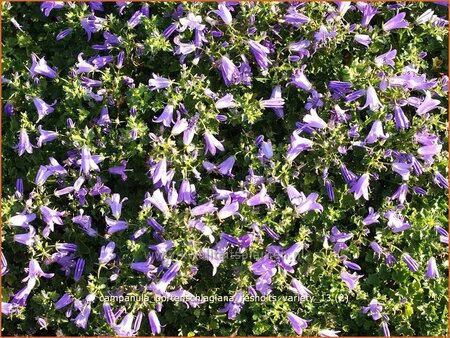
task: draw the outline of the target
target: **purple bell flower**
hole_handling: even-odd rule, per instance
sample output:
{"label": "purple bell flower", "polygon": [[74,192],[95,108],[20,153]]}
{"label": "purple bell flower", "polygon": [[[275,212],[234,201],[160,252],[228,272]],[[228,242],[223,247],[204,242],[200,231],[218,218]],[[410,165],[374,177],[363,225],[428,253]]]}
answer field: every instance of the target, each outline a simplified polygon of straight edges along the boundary
{"label": "purple bell flower", "polygon": [[148,84],[150,88],[152,91],[156,90],[165,89],[171,86],[172,82],[170,79],[164,78],[157,75],[153,73],[153,75],[152,73],[153,78],[149,79]]}
{"label": "purple bell flower", "polygon": [[162,192],[158,189],[153,192],[153,195],[147,197],[144,201],[149,203],[154,206],[166,215],[169,211],[169,208],[166,201],[165,200]]}
{"label": "purple bell flower", "polygon": [[404,183],[400,185],[400,186],[394,193],[390,198],[390,199],[399,201],[399,203],[403,204],[406,200],[406,198],[408,190],[408,184]]}
{"label": "purple bell flower", "polygon": [[229,58],[225,56],[223,56],[220,60],[220,64],[219,68],[222,74],[222,77],[226,86],[234,85],[240,83],[241,76],[239,70]]}
{"label": "purple bell flower", "polygon": [[35,122],[38,122],[47,115],[51,114],[54,110],[53,106],[55,105],[57,101],[56,100],[51,104],[47,104],[46,102],[39,98],[35,98],[33,101],[34,104],[38,113],[38,120]]}
{"label": "purple bell flower", "polygon": [[288,290],[298,295],[301,299],[305,299],[310,297],[312,294],[312,292],[307,288],[303,285],[303,283],[298,280],[294,278],[293,278],[291,282],[290,287],[288,287]]}
{"label": "purple bell flower", "polygon": [[350,82],[334,81],[330,81],[328,85],[328,87],[334,99],[336,100],[340,98],[345,96],[351,89],[352,85]]}
{"label": "purple bell flower", "polygon": [[189,14],[185,17],[179,19],[181,26],[178,30],[180,32],[184,32],[188,27],[191,31],[196,29],[202,31],[204,30],[206,26],[205,25],[200,22],[202,22],[202,18],[200,15],[196,15],[192,13],[187,13]]}
{"label": "purple bell flower", "polygon": [[372,41],[372,39],[367,35],[360,34],[356,34],[354,38],[356,42],[357,42],[365,46],[365,47],[369,47],[369,46]]}
{"label": "purple bell flower", "polygon": [[167,162],[165,158],[163,158],[152,168],[152,172],[151,177],[152,175],[152,181],[154,186],[157,187],[165,186],[167,182],[168,178],[167,173]]}
{"label": "purple bell flower", "polygon": [[336,36],[336,29],[335,29],[332,31],[330,33],[325,25],[321,25],[319,28],[319,30],[314,33],[314,39],[316,43],[316,45],[325,45],[329,39],[330,40]]}
{"label": "purple bell flower", "polygon": [[167,288],[167,287],[170,283],[176,276],[181,267],[181,263],[179,262],[174,262],[164,274],[163,276],[157,284],[152,283],[150,287],[151,290],[157,294],[162,295],[164,294]]}
{"label": "purple bell flower", "polygon": [[429,278],[430,279],[435,278],[439,278],[440,276],[439,272],[437,268],[436,261],[434,257],[431,257],[428,262],[428,265],[427,270],[425,274],[425,278]]}
{"label": "purple bell flower", "polygon": [[90,303],[86,302],[81,305],[79,309],[80,311],[78,315],[73,319],[74,324],[78,327],[83,329],[86,330],[88,323],[89,317],[91,312],[91,308]]}
{"label": "purple bell flower", "polygon": [[110,206],[111,210],[112,213],[115,218],[118,219],[120,218],[121,214],[122,205],[124,201],[129,200],[126,197],[121,200],[120,199],[120,194],[113,194],[110,198],[106,200],[106,203]]}
{"label": "purple bell flower", "polygon": [[157,118],[153,120],[153,122],[158,123],[164,123],[162,124],[166,127],[170,127],[173,122],[173,106],[168,104],[164,109],[161,115]]}
{"label": "purple bell flower", "polygon": [[306,91],[310,91],[312,89],[312,85],[306,77],[304,73],[305,66],[300,69],[298,69],[292,74],[290,83],[294,84],[297,88],[300,88]]}
{"label": "purple bell flower", "polygon": [[233,98],[233,95],[229,94],[226,94],[226,95],[215,102],[215,107],[218,109],[222,109],[233,108],[237,106],[237,105]]}
{"label": "purple bell flower", "polygon": [[81,19],[81,25],[85,31],[87,35],[88,39],[88,41],[90,41],[92,34],[98,32],[101,28],[102,30],[103,26],[106,22],[106,20],[102,18],[96,17],[95,15],[91,15]]}
{"label": "purple bell flower", "polygon": [[308,322],[311,320],[307,320],[303,319],[291,312],[287,312],[287,317],[292,327],[296,333],[300,336],[302,335],[304,329],[308,327]]}
{"label": "purple bell flower", "polygon": [[291,13],[291,11],[283,17],[285,22],[293,25],[298,26],[302,24],[307,23],[309,22],[309,18],[305,15],[301,13],[293,11]]}
{"label": "purple bell flower", "polygon": [[225,205],[218,213],[218,218],[221,220],[230,217],[234,215],[240,215],[239,212],[239,202],[237,201],[232,202],[230,197],[230,199],[228,199]]}
{"label": "purple bell flower", "polygon": [[109,168],[108,170],[110,174],[117,175],[121,176],[122,180],[125,181],[127,180],[127,176],[125,172],[127,171],[126,167],[128,162],[125,160],[123,160],[122,162],[121,160],[121,164],[122,165]]}
{"label": "purple bell flower", "polygon": [[35,241],[36,231],[34,227],[30,225],[28,227],[28,232],[23,234],[15,234],[14,237],[14,241],[21,244],[31,247],[34,245]]}
{"label": "purple bell flower", "polygon": [[293,52],[298,53],[299,57],[300,60],[304,58],[305,57],[310,57],[310,53],[308,49],[310,47],[311,43],[309,40],[301,39],[301,40],[295,43],[290,44],[289,46],[289,50]]}
{"label": "purple bell flower", "polygon": [[217,166],[217,169],[219,173],[225,176],[229,176],[231,177],[235,176],[231,173],[231,171],[233,168],[235,161],[235,160],[234,156],[230,156],[223,162]]}
{"label": "purple bell flower", "polygon": [[311,109],[310,112],[303,117],[303,122],[305,122],[309,127],[317,129],[322,129],[326,128],[327,124],[321,117],[317,115],[316,109]]}
{"label": "purple bell flower", "polygon": [[290,139],[290,143],[287,154],[286,155],[287,159],[291,162],[292,161],[302,152],[312,147],[313,143],[314,142],[310,140],[299,136],[298,132],[294,131]]}
{"label": "purple bell flower", "polygon": [[361,196],[366,200],[369,200],[369,174],[365,174],[361,175],[357,182],[350,187],[350,192],[354,193],[354,197],[357,201]]}
{"label": "purple bell flower", "polygon": [[43,220],[47,225],[47,226],[43,231],[43,233],[44,237],[48,237],[51,231],[54,231],[54,224],[63,225],[63,221],[60,217],[65,216],[65,212],[62,212],[48,208],[47,206],[41,206],[40,209],[41,215],[42,213]]}
{"label": "purple bell flower", "polygon": [[55,304],[55,309],[59,310],[71,304],[74,300],[74,298],[68,294],[66,292]]}
{"label": "purple bell flower", "polygon": [[218,3],[218,9],[216,10],[212,10],[212,12],[218,15],[222,20],[225,25],[230,25],[232,21],[232,16],[230,11],[224,3]]}
{"label": "purple bell flower", "polygon": [[264,224],[262,228],[263,228],[264,232],[272,238],[273,240],[278,241],[280,238],[278,234],[275,231],[265,224]]}
{"label": "purple bell flower", "polygon": [[62,1],[46,1],[41,3],[40,9],[46,17],[48,17],[53,9],[60,9],[64,7],[64,2]]}
{"label": "purple bell flower", "polygon": [[114,60],[114,57],[109,55],[105,56],[98,56],[98,55],[89,59],[88,61],[94,65],[97,69],[101,69],[105,66],[110,63]]}
{"label": "purple bell flower", "polygon": [[2,305],[2,313],[15,312],[16,308],[22,306],[26,306],[27,300],[36,283],[36,279],[30,279],[27,284],[27,286],[22,289],[12,296],[12,298],[10,301],[10,306],[7,306],[7,309],[4,310],[3,302]]}
{"label": "purple bell flower", "polygon": [[58,133],[53,131],[47,130],[43,130],[41,125],[39,125],[38,128],[39,134],[40,134],[38,139],[37,140],[37,146],[38,148],[42,147],[43,144],[56,140],[58,136]]}
{"label": "purple bell flower", "polygon": [[360,110],[362,110],[368,107],[371,111],[375,111],[379,109],[382,105],[378,98],[378,97],[375,90],[372,86],[369,86],[366,91],[366,101],[364,105],[364,106],[357,108]]}
{"label": "purple bell flower", "polygon": [[363,307],[361,311],[361,312],[365,314],[369,313],[372,317],[373,320],[377,320],[383,317],[381,315],[382,307],[378,302],[376,299],[372,299],[368,305],[367,307]]}
{"label": "purple bell flower", "polygon": [[181,182],[181,184],[178,193],[178,198],[177,202],[180,203],[184,202],[187,204],[195,204],[195,187],[194,185],[189,183],[190,182],[186,179]]}
{"label": "purple bell flower", "polygon": [[441,101],[434,99],[431,98],[431,93],[428,91],[426,91],[426,96],[422,103],[421,103],[417,109],[417,114],[422,115],[423,115],[432,110],[436,108],[437,108]]}
{"label": "purple bell flower", "polygon": [[341,250],[346,250],[348,247],[346,243],[345,242],[349,240],[353,237],[353,233],[346,233],[342,232],[335,226],[333,226],[331,230],[331,235],[329,238],[332,243],[336,243],[335,244],[332,251],[336,252],[338,255]]}
{"label": "purple bell flower", "polygon": [[170,240],[154,245],[150,245],[148,246],[151,250],[155,252],[155,255],[151,257],[155,257],[157,260],[162,261],[168,252],[174,247],[174,242],[171,240]]}
{"label": "purple bell flower", "polygon": [[264,185],[263,185],[259,193],[258,193],[247,200],[247,205],[252,206],[257,206],[263,204],[270,208],[273,206],[273,199],[268,195],[267,194],[267,190]]}
{"label": "purple bell flower", "polygon": [[359,89],[361,90],[354,91],[350,93],[345,96],[345,101],[348,102],[352,102],[358,99],[363,96],[364,96],[365,92],[365,90],[363,89]]}
{"label": "purple bell flower", "polygon": [[213,202],[212,201],[208,201],[208,202],[202,204],[191,209],[191,214],[194,216],[200,216],[202,215],[216,212],[218,208],[214,206]]}
{"label": "purple bell flower", "polygon": [[8,102],[4,105],[4,110],[3,110],[7,116],[11,117],[14,116],[14,107],[12,103]]}
{"label": "purple bell flower", "polygon": [[54,273],[45,273],[41,268],[37,260],[33,259],[29,262],[28,272],[28,276],[23,279],[22,282],[25,282],[31,280],[35,280],[39,277],[43,277],[48,279],[54,277]]}
{"label": "purple bell flower", "polygon": [[261,69],[266,70],[268,69],[270,64],[272,63],[268,57],[267,56],[270,52],[270,50],[265,46],[253,40],[248,40],[248,45],[249,43],[250,50],[255,58],[258,65]]}
{"label": "purple bell flower", "polygon": [[359,279],[363,277],[363,275],[359,275],[355,272],[352,274],[349,273],[345,271],[341,273],[340,276],[343,282],[346,284],[350,291],[351,291],[357,286]]}
{"label": "purple bell flower", "polygon": [[388,21],[383,24],[383,30],[387,32],[391,30],[409,27],[409,23],[405,20],[404,19],[406,15],[406,13],[402,12],[403,13],[399,13],[392,18]]}
{"label": "purple bell flower", "polygon": [[389,337],[391,336],[390,331],[388,325],[386,321],[382,321],[382,328],[384,337]]}
{"label": "purple bell flower", "polygon": [[76,65],[74,66],[78,68],[75,71],[76,74],[90,73],[95,71],[98,68],[95,66],[88,62],[83,59],[83,53],[79,53],[78,56],[78,63],[74,64]]}
{"label": "purple bell flower", "polygon": [[56,41],[62,40],[63,39],[71,34],[72,34],[73,30],[72,28],[68,28],[58,33],[58,35],[56,35]]}
{"label": "purple bell flower", "polygon": [[21,129],[19,133],[19,140],[18,144],[13,148],[18,149],[18,155],[21,156],[26,152],[29,154],[33,154],[33,147],[29,139],[29,137],[26,130],[25,129]]}
{"label": "purple bell flower", "polygon": [[151,310],[148,315],[149,322],[152,334],[152,335],[156,335],[161,333],[161,325],[156,313],[154,310]]}
{"label": "purple bell flower", "polygon": [[449,185],[448,178],[445,177],[437,171],[436,171],[434,175],[433,182],[437,185],[442,188],[449,189]]}
{"label": "purple bell flower", "polygon": [[363,219],[363,223],[365,226],[376,223],[380,223],[379,222],[378,220],[380,216],[378,212],[377,214],[372,207],[369,207],[369,214]]}
{"label": "purple bell flower", "polygon": [[333,202],[335,199],[335,197],[332,182],[328,180],[326,180],[325,183],[325,187],[327,192],[327,196],[328,196],[330,202]]}
{"label": "purple bell flower", "polygon": [[360,6],[357,6],[360,11],[362,12],[363,16],[361,23],[362,27],[367,27],[374,16],[379,13],[376,9],[371,6],[370,3],[360,2]]}
{"label": "purple bell flower", "polygon": [[395,57],[397,53],[397,50],[394,49],[387,52],[376,57],[375,60],[375,64],[379,67],[383,66],[384,65],[388,65],[392,67],[396,66],[393,60]]}
{"label": "purple bell flower", "polygon": [[31,56],[32,60],[32,65],[30,69],[30,74],[34,79],[37,75],[41,75],[46,77],[52,79],[56,78],[57,74],[55,69],[50,67],[47,63],[44,57],[42,58],[38,58],[36,54],[33,53]]}
{"label": "purple bell flower", "polygon": [[216,139],[209,131],[206,131],[204,135],[206,148],[205,149],[205,155],[209,152],[213,156],[215,156],[217,150],[224,151],[224,148],[221,142]]}
{"label": "purple bell flower", "polygon": [[397,129],[408,129],[410,126],[410,122],[404,113],[400,106],[395,106],[394,109],[394,118],[395,124]]}
{"label": "purple bell flower", "polygon": [[410,254],[404,253],[402,256],[403,262],[405,262],[405,263],[412,272],[417,272],[419,269],[419,264],[415,261],[416,260],[409,255]]}
{"label": "purple bell flower", "polygon": [[217,313],[227,313],[227,316],[229,320],[234,320],[240,312],[241,311],[244,304],[244,295],[242,291],[238,291],[233,297],[231,302],[227,303],[223,309],[219,309]]}
{"label": "purple bell flower", "polygon": [[89,175],[90,170],[100,171],[100,169],[97,164],[102,160],[97,157],[99,156],[91,155],[89,148],[85,146],[81,150],[81,170],[85,175]]}
{"label": "purple bell flower", "polygon": [[81,258],[80,257],[77,261],[74,272],[74,279],[75,281],[79,281],[80,280],[83,273],[84,268],[85,264],[85,259]]}
{"label": "purple bell flower", "polygon": [[405,253],[402,255],[402,259],[410,270],[413,272],[417,272],[419,269],[419,265],[408,253]]}
{"label": "purple bell flower", "polygon": [[114,252],[115,247],[115,243],[112,241],[105,246],[102,246],[99,258],[99,262],[104,265],[108,264],[110,261],[116,258],[116,254]]}

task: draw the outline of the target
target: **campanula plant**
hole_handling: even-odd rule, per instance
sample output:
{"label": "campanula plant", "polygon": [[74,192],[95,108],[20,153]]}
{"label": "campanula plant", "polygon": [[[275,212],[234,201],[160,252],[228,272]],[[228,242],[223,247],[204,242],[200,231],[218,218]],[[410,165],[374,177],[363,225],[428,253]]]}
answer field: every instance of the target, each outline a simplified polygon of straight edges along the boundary
{"label": "campanula plant", "polygon": [[446,336],[448,311],[448,135],[448,19],[446,2],[116,2],[2,2],[2,323],[4,335],[211,336],[407,336]]}

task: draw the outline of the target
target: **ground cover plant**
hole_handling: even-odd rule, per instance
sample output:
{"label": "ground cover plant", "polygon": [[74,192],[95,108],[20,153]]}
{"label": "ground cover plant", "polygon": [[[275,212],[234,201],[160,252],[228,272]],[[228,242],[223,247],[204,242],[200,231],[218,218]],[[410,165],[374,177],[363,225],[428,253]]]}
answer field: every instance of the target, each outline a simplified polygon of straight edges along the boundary
{"label": "ground cover plant", "polygon": [[447,335],[448,273],[448,169],[447,113],[448,100],[448,3],[416,2],[294,2],[286,3],[240,2],[200,3],[80,2],[2,3],[2,335],[167,335],[202,336],[305,335],[310,336]]}

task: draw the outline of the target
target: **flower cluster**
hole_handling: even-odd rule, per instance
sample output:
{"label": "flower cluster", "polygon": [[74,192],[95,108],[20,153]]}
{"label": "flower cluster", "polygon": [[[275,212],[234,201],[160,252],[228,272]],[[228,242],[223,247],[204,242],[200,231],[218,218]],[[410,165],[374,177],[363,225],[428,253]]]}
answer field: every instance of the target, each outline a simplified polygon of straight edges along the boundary
{"label": "flower cluster", "polygon": [[[240,2],[197,3],[93,2],[3,3],[3,89],[2,306],[5,334],[84,335],[321,335],[447,335],[447,229],[448,158],[447,123],[448,88],[447,63],[447,3],[301,2],[276,3]],[[202,297],[229,296],[228,302],[206,302]],[[114,302],[123,297],[146,297],[146,301]],[[295,294],[300,301],[289,302],[282,296]],[[248,301],[271,295],[271,301]]]}

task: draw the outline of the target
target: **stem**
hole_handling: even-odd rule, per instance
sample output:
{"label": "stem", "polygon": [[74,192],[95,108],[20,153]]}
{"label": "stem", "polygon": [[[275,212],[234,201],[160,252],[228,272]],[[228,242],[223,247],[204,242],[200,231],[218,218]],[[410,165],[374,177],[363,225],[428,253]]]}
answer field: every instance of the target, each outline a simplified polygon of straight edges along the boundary
{"label": "stem", "polygon": [[100,279],[100,273],[103,266],[103,264],[100,264],[97,272],[97,279]]}

